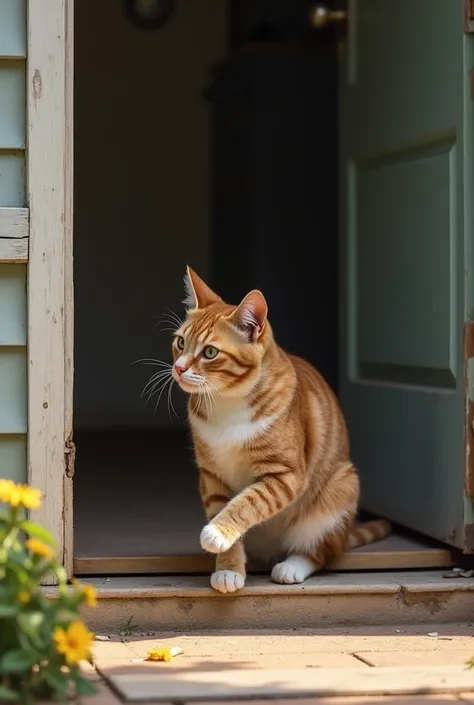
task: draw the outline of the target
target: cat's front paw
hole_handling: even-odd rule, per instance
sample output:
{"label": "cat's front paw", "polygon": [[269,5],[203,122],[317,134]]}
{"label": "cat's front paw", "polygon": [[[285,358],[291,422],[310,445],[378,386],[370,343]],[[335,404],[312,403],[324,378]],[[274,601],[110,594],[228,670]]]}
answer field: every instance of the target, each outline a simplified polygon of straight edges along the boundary
{"label": "cat's front paw", "polygon": [[211,586],[217,591],[223,593],[232,593],[243,588],[245,584],[245,577],[239,573],[231,570],[218,570],[211,575]]}
{"label": "cat's front paw", "polygon": [[230,549],[234,542],[230,539],[224,536],[217,526],[208,523],[203,529],[200,536],[201,547],[206,551],[213,553],[222,553]]}

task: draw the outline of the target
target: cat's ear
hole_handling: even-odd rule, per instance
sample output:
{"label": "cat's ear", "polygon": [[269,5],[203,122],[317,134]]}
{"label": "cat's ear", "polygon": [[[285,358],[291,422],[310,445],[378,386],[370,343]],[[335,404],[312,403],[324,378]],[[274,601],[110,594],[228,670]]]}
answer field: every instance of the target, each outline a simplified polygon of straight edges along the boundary
{"label": "cat's ear", "polygon": [[228,318],[229,322],[231,323],[246,335],[250,341],[255,342],[261,335],[265,327],[268,311],[268,307],[265,299],[262,293],[256,289],[247,294],[237,308]]}
{"label": "cat's ear", "polygon": [[188,265],[184,277],[185,295],[183,302],[187,310],[202,309],[214,303],[220,302],[223,300],[214,292],[208,286]]}

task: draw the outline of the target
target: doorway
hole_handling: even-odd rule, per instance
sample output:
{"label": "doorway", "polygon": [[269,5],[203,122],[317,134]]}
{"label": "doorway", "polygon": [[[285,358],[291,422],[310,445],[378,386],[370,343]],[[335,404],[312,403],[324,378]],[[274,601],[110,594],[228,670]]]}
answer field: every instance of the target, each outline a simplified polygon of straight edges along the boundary
{"label": "doorway", "polygon": [[[308,1],[221,2],[194,0],[177,4],[173,15],[164,27],[150,32],[133,25],[119,2],[82,0],[75,9],[75,311],[75,440],[77,451],[74,493],[75,536],[75,572],[84,574],[201,572],[209,570],[212,560],[201,553],[198,540],[203,521],[182,395],[167,394],[147,400],[146,385],[155,368],[146,359],[169,360],[169,310],[182,316],[182,277],[187,262],[226,299],[235,302],[256,285],[265,291],[273,325],[280,345],[312,361],[338,391],[339,325],[339,289],[337,135],[338,107],[338,54],[332,30],[316,33],[308,27]],[[366,547],[340,562],[339,569],[433,567],[451,562],[446,546],[401,530],[378,546]]]}

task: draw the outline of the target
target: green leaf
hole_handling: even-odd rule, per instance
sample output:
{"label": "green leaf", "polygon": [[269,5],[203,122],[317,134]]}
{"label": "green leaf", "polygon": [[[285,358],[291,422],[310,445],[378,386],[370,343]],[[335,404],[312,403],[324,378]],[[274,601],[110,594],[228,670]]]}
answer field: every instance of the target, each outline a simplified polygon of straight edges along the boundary
{"label": "green leaf", "polygon": [[22,689],[21,696],[21,701],[22,705],[33,705],[35,704],[35,700],[32,694],[28,689],[27,691],[27,686],[24,685]]}
{"label": "green leaf", "polygon": [[97,690],[92,683],[92,682],[79,675],[75,678],[76,690],[78,695],[93,695],[97,693]]}
{"label": "green leaf", "polygon": [[44,648],[42,644],[38,643],[38,644],[34,643],[32,639],[29,638],[26,633],[19,631],[17,635],[18,640],[18,644],[24,653],[30,654],[32,657],[35,652],[35,648],[40,651]]}
{"label": "green leaf", "polygon": [[27,653],[20,649],[8,651],[0,660],[0,672],[7,673],[20,673],[28,670],[32,667],[36,660],[35,654]]}
{"label": "green leaf", "polygon": [[36,538],[53,547],[55,546],[55,541],[53,537],[50,532],[43,527],[39,525],[34,522],[27,520],[25,520],[20,523],[20,528],[32,537]]}
{"label": "green leaf", "polygon": [[20,697],[18,693],[10,689],[5,686],[0,684],[0,701],[7,701],[9,702],[18,701]]}
{"label": "green leaf", "polygon": [[36,611],[20,614],[18,617],[18,621],[21,627],[25,632],[30,633],[28,632],[36,631],[45,620],[45,615],[40,612]]}
{"label": "green leaf", "polygon": [[60,670],[55,667],[53,669],[51,666],[44,668],[41,672],[44,679],[54,690],[57,694],[64,695],[68,694],[69,686],[69,680],[67,676]]}
{"label": "green leaf", "polygon": [[18,606],[14,605],[1,605],[0,603],[0,619],[3,618],[13,617],[17,615],[19,611],[19,610]]}
{"label": "green leaf", "polygon": [[[18,615],[17,619],[20,629],[20,634],[25,637],[28,637],[32,645],[29,649],[33,648],[42,651],[48,643],[42,637],[43,630],[42,628],[45,622],[45,615],[37,611],[35,612],[29,612]],[[21,645],[25,651],[26,642],[22,642]]]}

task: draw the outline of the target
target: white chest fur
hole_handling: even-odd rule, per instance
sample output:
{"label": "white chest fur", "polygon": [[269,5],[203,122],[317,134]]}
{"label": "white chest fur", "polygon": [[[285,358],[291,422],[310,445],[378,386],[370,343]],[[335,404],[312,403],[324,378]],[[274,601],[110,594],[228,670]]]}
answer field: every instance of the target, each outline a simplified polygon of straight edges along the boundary
{"label": "white chest fur", "polygon": [[191,423],[194,431],[211,450],[216,466],[216,470],[224,481],[235,493],[252,482],[252,472],[248,465],[248,460],[244,451],[247,444],[266,431],[275,419],[272,417],[264,417],[254,420],[252,410],[244,400],[217,400],[207,421],[196,417],[191,417]]}

